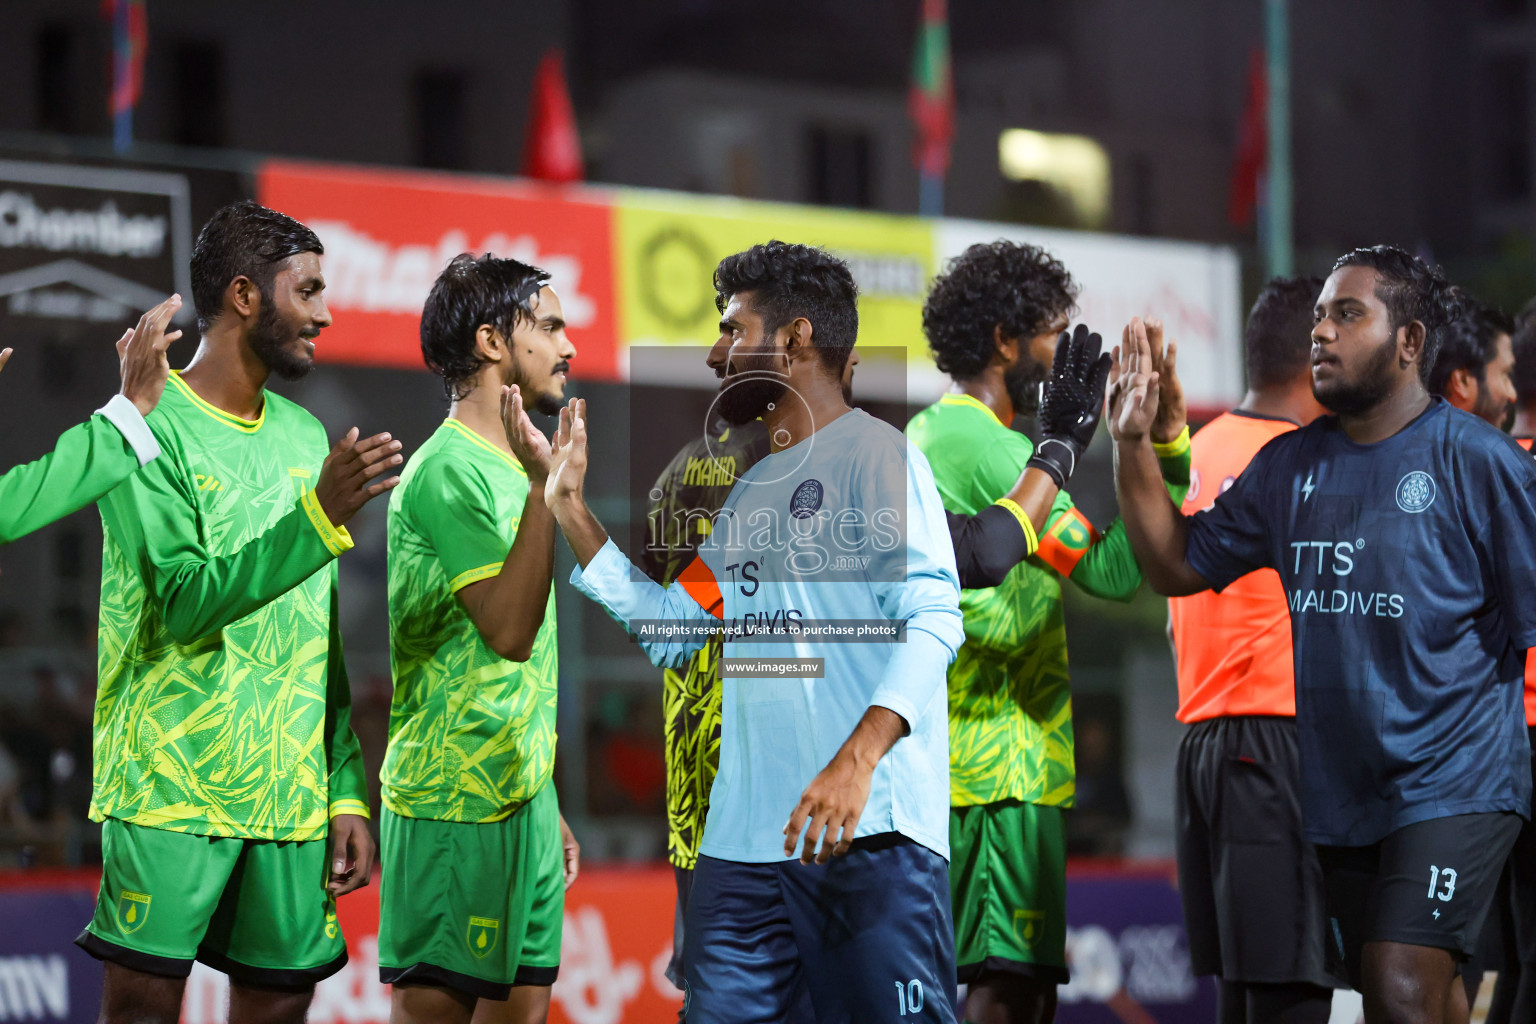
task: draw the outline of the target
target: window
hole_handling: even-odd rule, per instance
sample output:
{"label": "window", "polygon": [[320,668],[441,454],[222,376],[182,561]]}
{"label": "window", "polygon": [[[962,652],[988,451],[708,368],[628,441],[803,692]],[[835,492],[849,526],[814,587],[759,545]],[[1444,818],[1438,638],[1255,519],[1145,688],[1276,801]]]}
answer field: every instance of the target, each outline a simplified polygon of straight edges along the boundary
{"label": "window", "polygon": [[35,119],[38,131],[64,133],[72,133],[80,130],[78,119],[81,52],[82,48],[78,30],[73,26],[61,23],[45,23],[38,31],[35,43]]}
{"label": "window", "polygon": [[413,95],[416,132],[416,163],[421,167],[444,169],[467,169],[468,162],[466,103],[467,87],[465,77],[461,72],[448,70],[422,70],[417,73],[413,83]]}
{"label": "window", "polygon": [[172,115],[173,141],[184,145],[223,146],[226,142],[224,54],[220,44],[211,41],[179,40],[172,46]]}
{"label": "window", "polygon": [[868,134],[855,129],[839,129],[817,126],[811,128],[808,137],[808,197],[811,202],[822,205],[867,208],[873,206],[872,185],[872,147]]}

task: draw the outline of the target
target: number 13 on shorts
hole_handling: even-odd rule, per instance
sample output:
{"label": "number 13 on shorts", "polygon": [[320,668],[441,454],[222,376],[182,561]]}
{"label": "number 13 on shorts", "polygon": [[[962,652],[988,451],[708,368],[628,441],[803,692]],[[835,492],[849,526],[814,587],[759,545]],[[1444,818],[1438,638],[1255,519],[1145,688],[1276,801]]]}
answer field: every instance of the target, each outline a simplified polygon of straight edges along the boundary
{"label": "number 13 on shorts", "polygon": [[1432,899],[1437,898],[1442,901],[1449,902],[1453,898],[1458,872],[1452,868],[1440,868],[1431,864],[1431,877],[1427,896]]}

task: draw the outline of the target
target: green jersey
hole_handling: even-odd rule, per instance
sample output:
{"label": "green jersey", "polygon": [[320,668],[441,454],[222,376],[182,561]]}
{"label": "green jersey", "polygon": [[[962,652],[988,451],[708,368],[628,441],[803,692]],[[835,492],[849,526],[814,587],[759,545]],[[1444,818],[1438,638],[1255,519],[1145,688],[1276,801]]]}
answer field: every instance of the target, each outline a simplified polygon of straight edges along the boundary
{"label": "green jersey", "polygon": [[[1142,577],[1119,519],[1100,536],[1076,509],[1066,491],[1059,493],[1041,535],[1040,551],[1014,568],[999,587],[961,592],[966,638],[948,672],[952,806],[967,806],[1013,799],[1050,806],[1071,806],[1075,790],[1073,735],[1066,638],[1060,581],[1063,573],[1088,594],[1128,601],[1139,587]],[[951,394],[915,415],[906,433],[929,460],[946,510],[973,515],[1012,490],[1033,451],[1029,439],[1000,422],[988,407],[970,396]],[[1178,478],[1179,459],[1164,460],[1165,477]],[[1187,484],[1188,451],[1182,456],[1183,478]]]}
{"label": "green jersey", "polygon": [[556,746],[557,634],[553,589],[528,662],[509,662],[491,650],[454,594],[470,584],[498,575],[515,539],[530,485],[526,473],[514,458],[455,419],[446,420],[406,465],[388,511],[388,584],[394,690],[382,784],[384,806],[404,817],[475,823],[504,820],[540,792],[551,777]]}
{"label": "green jersey", "polygon": [[37,460],[0,474],[0,543],[8,543],[85,507],[103,496],[159,454],[157,442],[132,402],[118,395],[89,420],[63,433],[54,450]]}
{"label": "green jersey", "polygon": [[309,840],[326,836],[330,815],[368,813],[364,767],[350,723],[350,697],[338,625],[336,556],[352,545],[347,532],[330,524],[312,489],[330,445],[320,423],[297,405],[268,391],[258,420],[240,420],[204,402],[175,374],[147,421],[163,453],[98,502],[104,535],[91,817],[204,835],[269,840]]}

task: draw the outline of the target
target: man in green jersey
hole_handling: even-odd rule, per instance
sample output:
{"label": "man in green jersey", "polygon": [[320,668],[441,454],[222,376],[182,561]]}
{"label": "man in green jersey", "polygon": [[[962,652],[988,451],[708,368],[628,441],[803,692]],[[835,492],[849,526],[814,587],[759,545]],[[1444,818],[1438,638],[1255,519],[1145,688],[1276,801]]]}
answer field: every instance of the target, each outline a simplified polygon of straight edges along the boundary
{"label": "man in green jersey", "polygon": [[551,447],[523,410],[525,401],[543,413],[558,412],[574,348],[566,335],[561,304],[545,272],[514,259],[457,256],[436,280],[421,317],[421,343],[426,365],[442,378],[450,403],[449,417],[411,459],[388,512],[389,598],[394,693],[382,783],[382,886],[379,958],[381,981],[394,985],[392,1019],[398,1024],[464,1024],[469,1021],[544,1022],[560,958],[565,888],[576,875],[578,850],[561,817],[551,777],[556,744],[557,638],[553,589],[555,521],[543,498]]}
{"label": "man in green jersey", "polygon": [[[123,388],[88,421],[67,431],[48,455],[0,474],[0,543],[8,543],[92,503],[160,454],[160,449],[143,418],[156,406],[165,388],[169,368],[165,350],[182,332],[165,330],[182,303],[175,294],[142,316],[137,326],[126,331],[116,344]],[[7,364],[13,349],[0,350],[0,370]]]}
{"label": "man in green jersey", "polygon": [[[1065,957],[1065,841],[1062,814],[1074,795],[1073,737],[1060,577],[1096,596],[1129,601],[1142,579],[1119,520],[1100,535],[1063,490],[1057,494],[1034,555],[1009,572],[999,587],[962,593],[966,640],[949,670],[951,794],[951,882],[959,981],[969,985],[966,1018],[988,1024],[1051,1021],[1058,984],[1068,981]],[[939,367],[953,378],[955,389],[913,418],[906,431],[929,460],[947,510],[976,514],[1008,492],[1028,465],[1047,470],[1062,487],[1076,462],[1047,431],[1040,451],[1010,426],[1016,414],[1030,415],[1076,298],[1076,286],[1063,265],[1033,246],[1000,242],[968,248],[934,283],[924,309],[924,329]],[[1188,480],[1188,440],[1181,397],[1164,410],[1157,432],[1165,475],[1180,498]],[[1176,381],[1171,353],[1163,377]]]}
{"label": "man in green jersey", "polygon": [[359,442],[355,428],[332,447],[315,417],[264,387],[271,374],[296,380],[312,366],[316,335],[331,321],[322,296],[321,243],[307,227],[250,201],[218,210],[198,235],[190,265],[201,345],[146,421],[163,453],[99,502],[105,536],[91,818],[103,822],[103,873],[96,913],[77,942],[106,963],[101,1020],[110,1024],[174,1024],[194,958],[230,975],[230,1020],[280,1024],[302,1021],[317,982],[347,962],[333,899],[367,882],[373,860],[364,769],[350,722],[350,698],[339,633],[336,557],[352,545],[344,526],[364,503],[394,485],[382,477],[402,460],[387,433]]}

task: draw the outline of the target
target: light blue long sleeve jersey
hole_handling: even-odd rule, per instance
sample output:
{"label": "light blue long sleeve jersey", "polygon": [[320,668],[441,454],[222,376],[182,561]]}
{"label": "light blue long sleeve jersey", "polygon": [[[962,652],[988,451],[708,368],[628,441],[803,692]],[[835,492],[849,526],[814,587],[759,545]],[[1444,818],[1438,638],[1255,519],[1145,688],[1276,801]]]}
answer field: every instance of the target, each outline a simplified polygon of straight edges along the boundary
{"label": "light blue long sleeve jersey", "polygon": [[[949,798],[946,670],[964,638],[955,560],[941,500],[925,457],[891,426],[857,409],[837,418],[805,441],[760,460],[737,481],[698,555],[720,589],[725,627],[748,633],[788,622],[905,623],[905,641],[803,639],[783,643],[735,639],[725,644],[725,658],[824,658],[824,678],[724,678],[720,767],[714,782],[700,853],[719,859],[757,864],[785,860],[783,829],[806,787],[830,761],[871,705],[889,708],[904,718],[910,729],[877,764],[856,837],[898,831],[947,859]],[[664,589],[635,569],[611,541],[570,581],[634,634],[649,620],[722,626],[679,581]],[[679,666],[703,644],[700,635],[679,639],[636,637],[656,665]]]}

